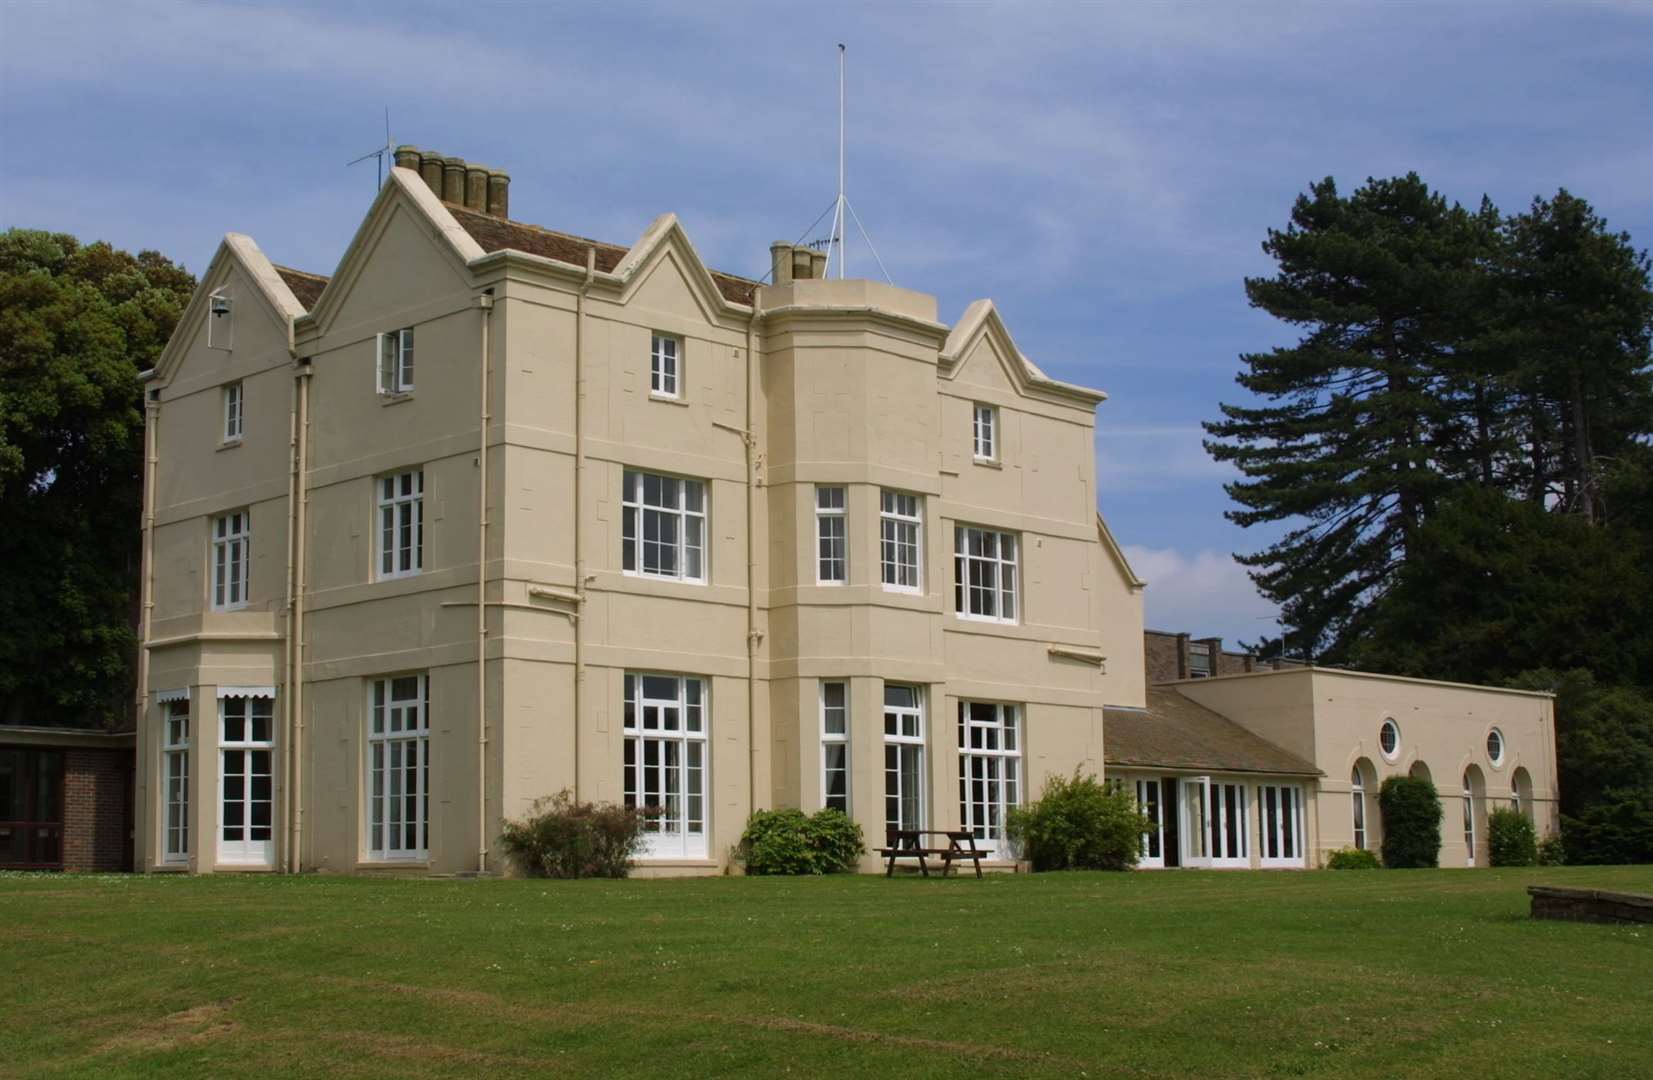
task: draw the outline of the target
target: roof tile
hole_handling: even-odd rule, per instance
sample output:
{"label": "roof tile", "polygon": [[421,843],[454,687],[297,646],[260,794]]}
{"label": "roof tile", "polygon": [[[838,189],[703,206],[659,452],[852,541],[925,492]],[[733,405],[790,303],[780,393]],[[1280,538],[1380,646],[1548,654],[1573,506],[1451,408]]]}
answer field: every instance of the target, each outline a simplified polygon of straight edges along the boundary
{"label": "roof tile", "polygon": [[1171,688],[1150,687],[1147,691],[1147,710],[1111,707],[1105,708],[1104,759],[1108,766],[1207,770],[1214,772],[1270,773],[1306,776],[1320,775],[1321,771],[1311,763],[1266,740],[1228,718],[1189,699]]}

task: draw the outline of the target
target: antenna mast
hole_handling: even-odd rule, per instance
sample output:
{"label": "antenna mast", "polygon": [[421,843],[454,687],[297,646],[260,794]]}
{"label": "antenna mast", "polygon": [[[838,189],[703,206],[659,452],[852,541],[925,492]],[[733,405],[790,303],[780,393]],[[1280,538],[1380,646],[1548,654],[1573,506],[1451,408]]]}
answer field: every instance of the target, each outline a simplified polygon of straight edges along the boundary
{"label": "antenna mast", "polygon": [[844,219],[847,200],[845,188],[845,65],[846,46],[838,42],[839,76],[839,121],[837,194],[834,223],[830,236],[836,239],[839,257],[837,265],[839,280],[846,277],[846,258],[844,240],[848,222]]}
{"label": "antenna mast", "polygon": [[386,158],[394,154],[394,147],[391,137],[388,105],[384,108],[385,131],[385,141],[383,146],[367,153],[348,163],[347,167],[352,166],[365,160],[370,157],[377,158],[378,166],[378,173],[375,190],[382,186],[384,181],[384,167]]}

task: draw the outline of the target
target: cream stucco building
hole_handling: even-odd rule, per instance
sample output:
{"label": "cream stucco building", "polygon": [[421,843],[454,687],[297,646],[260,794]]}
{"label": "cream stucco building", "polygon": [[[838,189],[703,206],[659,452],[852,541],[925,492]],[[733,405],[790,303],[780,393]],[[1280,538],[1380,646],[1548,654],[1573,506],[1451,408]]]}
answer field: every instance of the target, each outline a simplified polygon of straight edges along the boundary
{"label": "cream stucco building", "polygon": [[1002,815],[1053,772],[1101,771],[1104,707],[1144,705],[1141,588],[1097,514],[1093,443],[1098,392],[1053,380],[1021,354],[992,303],[978,300],[951,326],[938,321],[934,297],[876,282],[822,279],[820,255],[776,244],[769,285],[707,270],[674,217],[659,218],[629,250],[509,221],[505,175],[406,148],[330,279],[274,266],[249,237],[228,235],[145,389],[148,397],[138,859],[143,868],[500,871],[499,823],[552,792],[662,807],[640,869],[653,873],[719,873],[754,807],[841,805],[878,841],[886,824],[972,828],[1002,856]]}

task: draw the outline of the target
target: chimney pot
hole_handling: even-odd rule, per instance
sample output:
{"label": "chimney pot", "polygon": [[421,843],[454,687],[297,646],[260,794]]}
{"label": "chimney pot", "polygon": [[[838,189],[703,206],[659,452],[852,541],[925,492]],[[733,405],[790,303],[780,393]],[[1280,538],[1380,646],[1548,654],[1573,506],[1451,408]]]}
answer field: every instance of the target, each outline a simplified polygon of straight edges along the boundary
{"label": "chimney pot", "polygon": [[432,192],[440,198],[442,192],[443,178],[443,159],[441,155],[433,151],[422,151],[419,169],[421,177]]}
{"label": "chimney pot", "polygon": [[773,284],[780,285],[790,284],[793,279],[792,245],[783,241],[777,241],[770,245],[772,264],[772,272],[771,276]]}
{"label": "chimney pot", "polygon": [[486,213],[497,218],[504,219],[508,218],[508,197],[510,178],[508,173],[498,170],[488,170],[487,177]]}
{"label": "chimney pot", "polygon": [[827,260],[826,252],[811,251],[811,277],[817,279],[823,279],[825,275]]}
{"label": "chimney pot", "polygon": [[443,165],[443,182],[439,196],[446,202],[463,205],[465,188],[465,163],[462,158],[450,156],[442,159]]}
{"label": "chimney pot", "polygon": [[465,170],[465,182],[464,203],[467,209],[480,213],[487,213],[488,172],[485,167],[474,163],[467,163]]}
{"label": "chimney pot", "polygon": [[417,147],[405,144],[396,148],[394,154],[395,166],[410,169],[416,172],[420,171],[421,153]]}

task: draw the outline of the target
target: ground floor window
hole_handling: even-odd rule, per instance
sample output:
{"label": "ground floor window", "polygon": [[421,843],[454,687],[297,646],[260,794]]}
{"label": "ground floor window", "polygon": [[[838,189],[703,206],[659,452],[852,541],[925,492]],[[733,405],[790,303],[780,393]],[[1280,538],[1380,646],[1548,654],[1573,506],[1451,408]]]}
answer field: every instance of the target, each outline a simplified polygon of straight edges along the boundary
{"label": "ground floor window", "polygon": [[63,865],[62,839],[64,754],[57,750],[5,747],[0,749],[0,867],[12,869],[61,869]]}
{"label": "ground floor window", "polygon": [[917,686],[886,684],[884,714],[885,738],[886,822],[890,829],[923,829],[923,812],[924,729],[921,691]]}
{"label": "ground floor window", "polygon": [[368,852],[374,859],[421,859],[428,856],[429,728],[428,675],[412,674],[376,680],[372,683],[368,737]]}
{"label": "ground floor window", "polygon": [[189,780],[190,702],[186,699],[164,703],[163,781],[165,822],[164,857],[167,861],[185,861],[189,853]]}
{"label": "ground floor window", "polygon": [[1139,865],[1146,867],[1161,867],[1165,866],[1164,853],[1164,829],[1161,804],[1161,785],[1159,779],[1140,779],[1135,782],[1135,795],[1137,803],[1150,824],[1142,834]]}
{"label": "ground floor window", "polygon": [[979,845],[1001,857],[1009,855],[1004,828],[1008,811],[1019,804],[1021,758],[1018,708],[1012,705],[962,700],[959,704],[958,729],[960,820],[962,829],[972,832]]}
{"label": "ground floor window", "polygon": [[1303,866],[1303,810],[1301,789],[1296,786],[1282,786],[1265,785],[1258,788],[1260,859],[1263,866]]}
{"label": "ground floor window", "polygon": [[273,697],[236,695],[220,697],[220,836],[217,855],[220,862],[256,865],[274,864],[273,829]]}
{"label": "ground floor window", "polygon": [[656,858],[707,858],[706,796],[708,743],[705,683],[699,678],[627,672],[624,677],[624,796],[626,805],[644,810],[649,816],[645,831],[644,856]]}
{"label": "ground floor window", "polygon": [[1476,839],[1474,799],[1470,776],[1466,773],[1463,780],[1464,791],[1463,800],[1463,821],[1464,839],[1467,857],[1467,865],[1472,866],[1476,865]]}
{"label": "ground floor window", "polygon": [[850,814],[848,748],[849,733],[848,684],[841,681],[821,682],[822,741],[822,787],[824,807]]}
{"label": "ground floor window", "polygon": [[1366,825],[1365,789],[1361,771],[1358,765],[1352,770],[1351,781],[1351,792],[1354,848],[1365,850],[1367,846]]}

